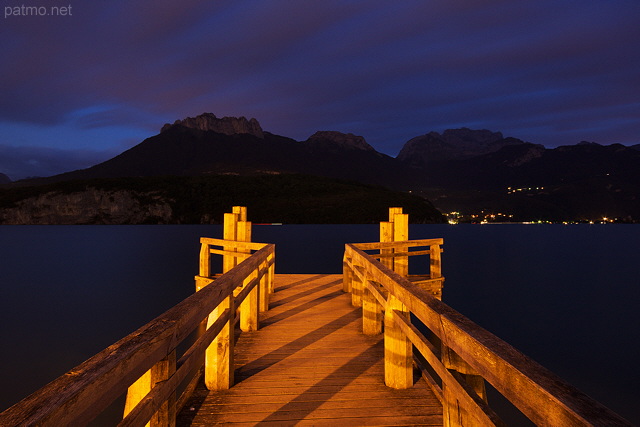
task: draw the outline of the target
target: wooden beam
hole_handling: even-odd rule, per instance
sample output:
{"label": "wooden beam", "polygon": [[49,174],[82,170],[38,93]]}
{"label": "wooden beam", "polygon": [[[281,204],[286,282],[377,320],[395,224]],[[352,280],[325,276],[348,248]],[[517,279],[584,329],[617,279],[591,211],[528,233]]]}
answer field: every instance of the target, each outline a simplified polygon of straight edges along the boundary
{"label": "wooden beam", "polygon": [[443,238],[438,238],[436,239],[408,240],[404,241],[379,242],[361,243],[353,243],[349,245],[354,247],[363,251],[368,250],[377,250],[385,248],[394,248],[400,246],[413,247],[426,246],[430,246],[434,244],[443,245]]}
{"label": "wooden beam", "polygon": [[382,311],[383,307],[378,301],[375,294],[370,289],[369,281],[365,277],[362,296],[362,310],[363,332],[366,335],[376,335],[382,333],[383,317]]}
{"label": "wooden beam", "polygon": [[125,392],[130,385],[162,359],[175,349],[177,345],[190,335],[216,306],[231,293],[233,288],[261,263],[273,254],[274,245],[267,245],[235,269],[219,277],[213,286],[206,286],[152,321],[71,370],[0,414],[0,425],[85,425]]}
{"label": "wooden beam", "polygon": [[351,291],[352,305],[355,307],[362,307],[362,294],[363,290],[364,274],[362,269],[363,268],[357,265],[354,265],[352,278],[351,283]]}
{"label": "wooden beam", "polygon": [[[397,214],[394,216],[393,227],[393,241],[404,241],[408,240],[408,214]],[[393,258],[393,270],[403,276],[407,276],[409,273],[408,256],[399,256]],[[402,246],[393,251],[395,252],[408,252],[408,247]]]}
{"label": "wooden beam", "polygon": [[351,269],[350,263],[350,259],[349,261],[346,257],[343,260],[343,292],[347,292],[345,293],[351,292],[352,283],[353,279],[353,273]]}
{"label": "wooden beam", "polygon": [[[267,244],[263,243],[253,242],[248,242],[234,241],[233,246],[238,249],[245,249],[258,250],[262,248]],[[222,239],[211,238],[205,237],[200,237],[200,243],[205,243],[210,246],[214,246],[223,247],[229,245],[229,241]]]}
{"label": "wooden beam", "polygon": [[416,286],[403,277],[392,271],[353,245],[347,245],[347,255],[353,258],[354,263],[361,263],[374,280],[380,283],[397,298],[433,332],[486,380],[536,424],[543,425],[630,425],[626,420],[592,399],[521,353],[511,346]]}
{"label": "wooden beam", "polygon": [[[380,242],[392,242],[394,237],[393,234],[393,222],[380,222]],[[380,261],[389,268],[393,270],[393,258],[385,258],[394,256],[394,248],[380,248],[380,257],[386,257]]]}
{"label": "wooden beam", "polygon": [[385,368],[385,384],[391,388],[400,389],[405,389],[413,386],[413,365],[412,344],[406,335],[398,325],[394,319],[395,311],[407,312],[406,307],[394,295],[390,294],[388,298],[384,318],[384,340],[385,358],[384,362]]}
{"label": "wooden beam", "polygon": [[199,256],[199,276],[205,277],[209,277],[211,275],[210,268],[210,256],[209,245],[205,243],[201,243],[201,248]]}
{"label": "wooden beam", "polygon": [[[224,213],[223,239],[229,241],[237,241],[237,231],[238,213]],[[235,256],[227,255],[223,255],[223,262],[222,271],[225,273],[232,269],[237,264],[237,260]],[[227,243],[224,247],[225,251],[237,252],[237,248],[233,244]]]}
{"label": "wooden beam", "polygon": [[[234,359],[233,348],[235,340],[234,337],[235,321],[234,316],[229,315],[229,318],[206,351],[205,354],[205,369],[204,378],[206,387],[210,390],[223,390],[231,388],[234,383]],[[233,294],[223,300],[209,316],[207,328],[211,327],[225,310],[229,310],[229,313],[235,313],[234,300]]]}

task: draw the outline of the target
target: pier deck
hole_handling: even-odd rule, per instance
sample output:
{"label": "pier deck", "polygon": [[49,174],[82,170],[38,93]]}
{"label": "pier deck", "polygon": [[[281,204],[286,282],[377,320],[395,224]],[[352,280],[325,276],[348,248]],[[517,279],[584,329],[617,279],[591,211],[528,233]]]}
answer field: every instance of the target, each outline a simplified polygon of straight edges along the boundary
{"label": "pier deck", "polygon": [[241,333],[235,347],[235,385],[229,390],[209,392],[201,383],[177,419],[177,426],[201,426],[223,423],[243,425],[442,425],[442,406],[423,380],[416,373],[414,388],[397,390],[384,386],[383,335],[370,337],[363,334],[361,309],[352,306],[350,294],[342,292],[342,275],[275,274],[275,289],[268,312],[261,313],[260,331]]}

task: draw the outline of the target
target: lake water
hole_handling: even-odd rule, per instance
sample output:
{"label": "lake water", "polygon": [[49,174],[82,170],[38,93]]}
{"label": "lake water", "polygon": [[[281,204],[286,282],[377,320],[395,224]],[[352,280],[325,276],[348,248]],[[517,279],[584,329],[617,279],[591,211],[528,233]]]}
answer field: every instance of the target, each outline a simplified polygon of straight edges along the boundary
{"label": "lake water", "polygon": [[[444,237],[443,273],[446,278],[443,301],[634,423],[640,424],[640,375],[636,366],[640,358],[640,225],[410,225],[410,239]],[[199,236],[221,237],[221,226],[0,226],[0,334],[3,343],[0,360],[0,411],[4,409],[157,316],[194,291],[193,277],[198,271]],[[253,241],[276,243],[277,273],[340,273],[344,243],[378,241],[378,225],[286,225],[282,226],[253,226]]]}

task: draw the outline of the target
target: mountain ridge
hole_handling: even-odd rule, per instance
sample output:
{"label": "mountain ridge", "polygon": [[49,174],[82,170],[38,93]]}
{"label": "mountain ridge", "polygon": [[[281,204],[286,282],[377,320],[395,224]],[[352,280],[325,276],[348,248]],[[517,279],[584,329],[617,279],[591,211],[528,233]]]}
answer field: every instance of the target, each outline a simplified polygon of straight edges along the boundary
{"label": "mountain ridge", "polygon": [[[430,200],[442,211],[462,211],[471,212],[504,210],[518,212],[511,217],[523,221],[545,217],[562,220],[596,215],[640,219],[640,205],[635,194],[640,193],[640,144],[631,147],[615,144],[606,146],[586,141],[573,145],[549,148],[485,129],[475,130],[467,128],[449,129],[441,133],[432,132],[413,138],[406,142],[396,158],[378,152],[361,136],[333,131],[318,131],[303,142],[264,131],[256,119],[217,117],[209,112],[195,118],[188,118],[163,126],[162,131],[115,157],[86,169],[69,172],[52,177],[7,184],[11,186],[32,185],[82,179],[126,177],[243,175],[250,176],[289,174],[305,174],[385,186],[394,190],[415,192]],[[544,188],[521,198],[509,189]]]}

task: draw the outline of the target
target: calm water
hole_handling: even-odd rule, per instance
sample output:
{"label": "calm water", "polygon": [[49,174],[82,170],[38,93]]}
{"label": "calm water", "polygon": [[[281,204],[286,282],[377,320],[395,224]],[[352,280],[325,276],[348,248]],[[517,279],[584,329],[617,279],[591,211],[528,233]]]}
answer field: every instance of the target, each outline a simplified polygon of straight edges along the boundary
{"label": "calm water", "polygon": [[[636,424],[640,424],[640,375],[636,367],[640,356],[640,226],[626,225],[552,225],[411,225],[410,239],[444,237],[443,272],[446,278],[443,301]],[[198,269],[199,236],[221,237],[221,226],[0,226],[0,336],[4,345],[0,357],[0,411],[17,401],[145,323],[194,292],[193,278]],[[344,242],[377,241],[378,228],[374,225],[278,226],[254,226],[253,241],[276,243],[278,273],[340,273]]]}

